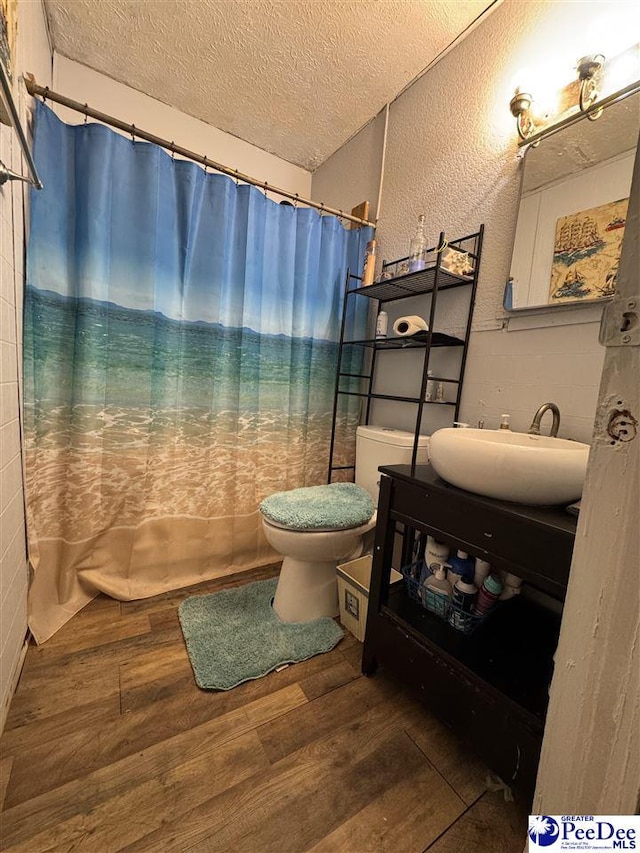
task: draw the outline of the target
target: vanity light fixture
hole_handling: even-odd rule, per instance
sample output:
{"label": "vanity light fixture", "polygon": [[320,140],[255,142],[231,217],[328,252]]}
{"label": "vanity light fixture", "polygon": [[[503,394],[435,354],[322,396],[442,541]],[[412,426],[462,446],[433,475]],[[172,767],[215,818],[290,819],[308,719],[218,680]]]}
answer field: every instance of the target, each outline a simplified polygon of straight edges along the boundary
{"label": "vanity light fixture", "polygon": [[[635,43],[619,54],[606,59],[602,53],[586,54],[576,64],[577,80],[559,87],[563,104],[556,118],[552,120],[553,110],[549,110],[547,115],[542,115],[542,105],[524,90],[534,88],[539,94],[540,75],[531,78],[535,83],[525,83],[522,88],[517,87],[510,103],[511,113],[517,119],[518,147],[523,151],[536,146],[547,137],[585,118],[593,121],[600,117],[606,108],[640,91],[640,80],[637,76],[640,58],[640,44]],[[579,86],[579,96],[576,103],[576,82]],[[525,71],[518,72],[524,76]]]}
{"label": "vanity light fixture", "polygon": [[579,105],[581,112],[585,113],[588,120],[596,120],[603,114],[603,108],[599,108],[594,110],[589,110],[589,107],[597,101],[599,94],[599,83],[601,78],[605,57],[601,54],[583,56],[577,63],[578,78],[580,82],[579,99]]}
{"label": "vanity light fixture", "polygon": [[515,93],[510,102],[510,107],[512,115],[516,118],[518,135],[524,141],[528,139],[535,131],[535,125],[531,115],[531,105],[533,100],[531,95],[516,88]]}

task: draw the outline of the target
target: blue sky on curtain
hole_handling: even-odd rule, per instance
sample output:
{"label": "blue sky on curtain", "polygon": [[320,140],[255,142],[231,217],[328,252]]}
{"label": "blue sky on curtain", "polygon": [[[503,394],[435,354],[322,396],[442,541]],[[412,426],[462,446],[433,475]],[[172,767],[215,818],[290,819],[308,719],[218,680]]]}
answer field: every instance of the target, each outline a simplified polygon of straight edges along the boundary
{"label": "blue sky on curtain", "polygon": [[[100,590],[122,599],[143,597],[268,561],[272,555],[261,534],[257,506],[272,491],[323,482],[326,476],[340,316],[346,268],[359,269],[370,230],[346,230],[337,219],[307,208],[280,205],[253,188],[171,157],[155,145],[133,142],[98,124],[67,126],[39,102],[36,108],[34,154],[46,189],[33,195],[25,309],[25,426],[30,556],[36,569],[30,596],[31,628],[42,642]],[[340,413],[342,454],[352,454],[359,398],[346,398]],[[365,336],[367,304],[355,308],[347,323],[355,339]]]}

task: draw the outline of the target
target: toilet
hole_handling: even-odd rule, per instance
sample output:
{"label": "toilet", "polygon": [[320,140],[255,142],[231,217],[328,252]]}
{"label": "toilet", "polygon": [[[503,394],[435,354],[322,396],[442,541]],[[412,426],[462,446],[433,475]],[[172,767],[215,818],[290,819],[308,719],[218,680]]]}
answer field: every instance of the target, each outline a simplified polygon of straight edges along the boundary
{"label": "toilet", "polygon": [[[338,613],[337,563],[360,556],[365,548],[365,536],[375,528],[380,475],[378,466],[410,463],[415,435],[404,431],[368,425],[357,427],[356,448],[355,483],[340,483],[296,489],[268,496],[260,505],[264,534],[270,545],[284,557],[273,604],[276,614],[285,622],[305,622],[325,616],[335,617]],[[420,436],[417,463],[425,463],[428,459],[428,436]]]}

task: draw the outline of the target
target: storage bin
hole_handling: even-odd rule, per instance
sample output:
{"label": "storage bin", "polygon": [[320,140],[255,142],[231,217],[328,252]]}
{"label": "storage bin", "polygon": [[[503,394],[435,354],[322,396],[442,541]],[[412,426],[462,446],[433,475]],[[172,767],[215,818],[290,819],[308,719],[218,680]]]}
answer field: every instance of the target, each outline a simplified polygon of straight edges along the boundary
{"label": "storage bin", "polygon": [[429,588],[420,583],[420,579],[425,569],[425,563],[422,559],[402,568],[402,572],[409,597],[416,601],[424,608],[447,622],[452,628],[465,634],[471,634],[493,613],[498,606],[503,606],[502,602],[498,603],[489,611],[480,615],[466,612],[458,605],[445,598],[430,591]]}
{"label": "storage bin", "polygon": [[[337,573],[340,619],[341,624],[355,636],[360,642],[364,642],[372,566],[372,556],[368,555],[337,566]],[[394,583],[402,580],[402,575],[392,568],[390,583]]]}

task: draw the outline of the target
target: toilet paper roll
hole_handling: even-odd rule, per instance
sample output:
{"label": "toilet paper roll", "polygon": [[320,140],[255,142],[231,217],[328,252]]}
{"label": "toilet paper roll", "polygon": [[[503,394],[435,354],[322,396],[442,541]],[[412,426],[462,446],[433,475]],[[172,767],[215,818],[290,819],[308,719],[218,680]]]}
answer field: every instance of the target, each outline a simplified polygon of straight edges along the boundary
{"label": "toilet paper roll", "polygon": [[409,336],[421,331],[428,331],[428,325],[422,317],[414,315],[398,318],[393,325],[393,330],[396,335],[401,336]]}

